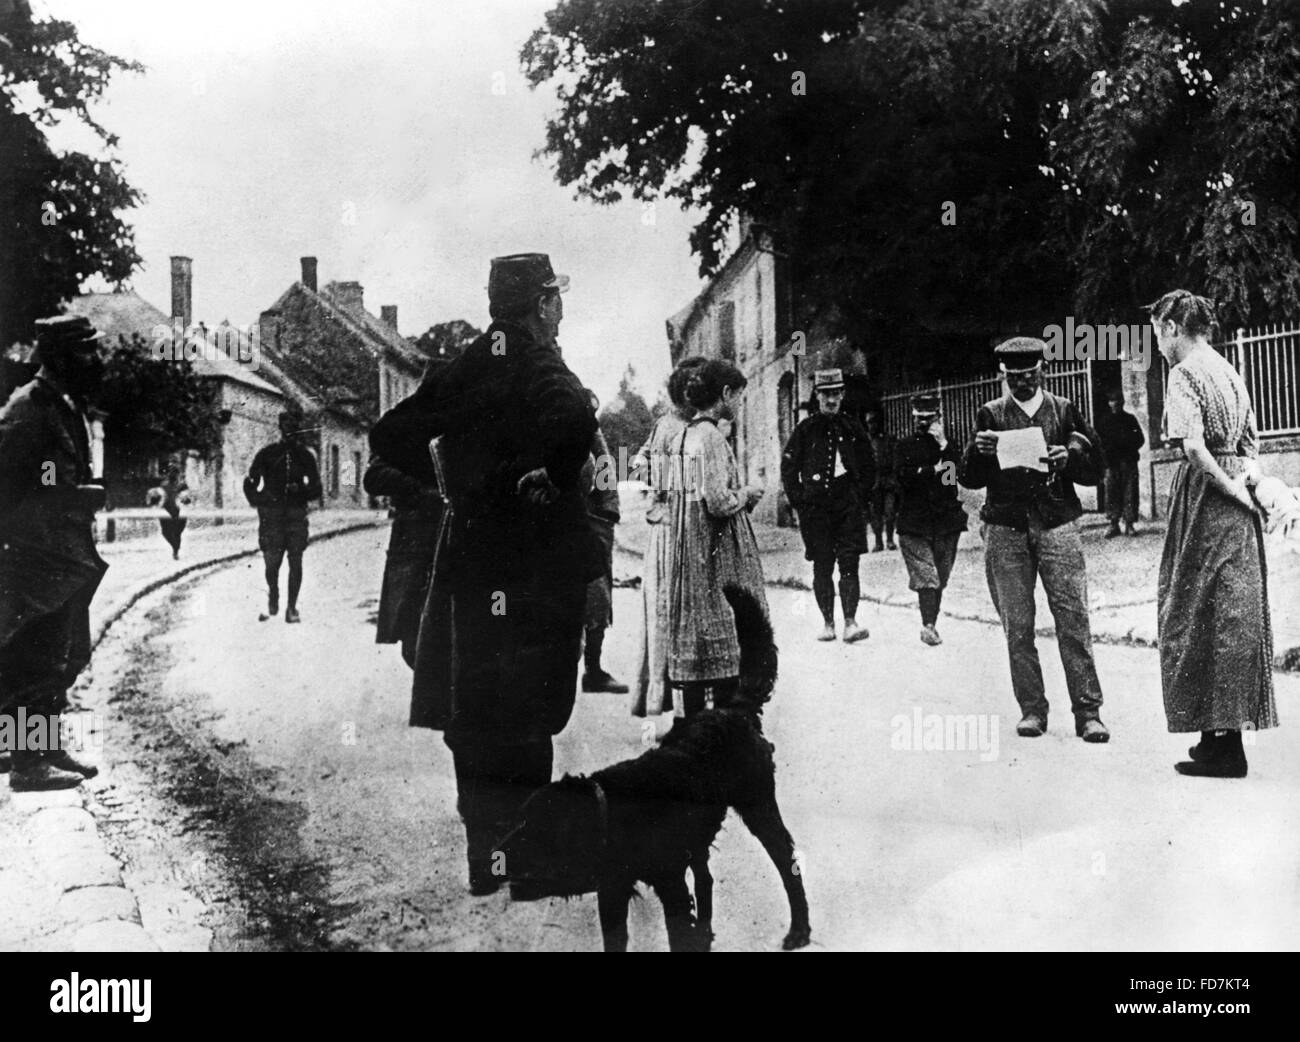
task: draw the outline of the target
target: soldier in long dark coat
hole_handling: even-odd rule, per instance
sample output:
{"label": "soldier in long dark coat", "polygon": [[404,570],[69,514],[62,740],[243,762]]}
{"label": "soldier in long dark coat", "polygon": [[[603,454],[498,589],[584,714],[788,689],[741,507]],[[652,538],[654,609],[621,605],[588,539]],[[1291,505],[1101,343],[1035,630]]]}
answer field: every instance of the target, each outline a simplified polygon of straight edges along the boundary
{"label": "soldier in long dark coat", "polygon": [[562,361],[556,342],[567,278],[555,275],[545,254],[525,254],[493,259],[489,285],[492,326],[444,371],[380,420],[370,435],[373,450],[402,470],[437,437],[452,514],[439,545],[417,647],[411,723],[442,730],[454,757],[460,813],[466,827],[470,890],[478,896],[496,891],[509,868],[492,849],[529,793],[552,779],[553,737],[566,727],[575,702],[587,583],[603,572],[602,552],[590,526],[581,475],[598,425],[586,391]]}
{"label": "soldier in long dark coat", "polygon": [[10,787],[18,791],[70,788],[98,772],[61,747],[58,719],[67,706],[67,692],[90,658],[89,605],[107,567],[95,549],[93,515],[104,503],[104,487],[93,483],[89,438],[84,412],[85,396],[101,381],[103,369],[98,342],[100,335],[85,318],[63,316],[37,322],[39,371],[33,380],[18,389],[0,412],[0,717],[0,734],[16,738],[12,751]]}

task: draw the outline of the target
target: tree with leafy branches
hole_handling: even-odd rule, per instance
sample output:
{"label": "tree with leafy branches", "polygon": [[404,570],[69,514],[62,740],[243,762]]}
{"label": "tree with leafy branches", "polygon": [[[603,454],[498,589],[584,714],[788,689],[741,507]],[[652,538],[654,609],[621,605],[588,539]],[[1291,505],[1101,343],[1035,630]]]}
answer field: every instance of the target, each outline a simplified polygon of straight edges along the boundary
{"label": "tree with leafy branches", "polygon": [[[797,287],[797,323],[832,314],[854,345],[897,354],[928,343],[924,330],[1014,331],[1071,312],[1091,321],[1138,320],[1135,307],[1180,284],[1219,298],[1226,320],[1244,322],[1300,310],[1300,5],[1252,0],[1174,4],[1166,0],[655,0],[559,0],[523,48],[521,59],[532,85],[551,84],[559,101],[540,151],[554,163],[557,180],[598,203],[665,198],[690,206],[700,215],[690,241],[705,276],[716,272],[740,214],[773,229]],[[932,362],[942,371],[962,365],[961,348]]]}
{"label": "tree with leafy branches", "polygon": [[[94,275],[118,286],[141,264],[132,230],[121,214],[140,203],[142,195],[125,180],[120,162],[112,154],[119,140],[96,120],[90,110],[116,73],[144,71],[139,64],[116,57],[81,41],[74,24],[59,19],[34,19],[28,0],[6,0],[0,7],[0,352],[16,342],[31,341],[35,319],[54,314]],[[78,151],[55,152],[48,141],[47,130],[66,119],[89,129],[103,146],[100,156]]]}
{"label": "tree with leafy branches", "polygon": [[634,369],[629,363],[622,376],[615,397],[603,405],[599,413],[600,425],[610,451],[615,460],[620,459],[620,447],[626,450],[626,458],[630,459],[648,438],[654,423],[654,416],[637,386],[637,377]]}
{"label": "tree with leafy branches", "polygon": [[434,324],[415,340],[416,347],[430,360],[451,361],[458,357],[476,339],[482,335],[481,331],[463,318]]}
{"label": "tree with leafy branches", "polygon": [[138,333],[130,338],[119,337],[117,344],[106,346],[107,363],[104,379],[93,403],[107,414],[105,429],[106,441],[120,451],[140,456],[169,454],[193,450],[206,457],[220,444],[221,427],[216,406],[217,387],[215,382],[198,377],[190,360],[153,359],[150,345]]}

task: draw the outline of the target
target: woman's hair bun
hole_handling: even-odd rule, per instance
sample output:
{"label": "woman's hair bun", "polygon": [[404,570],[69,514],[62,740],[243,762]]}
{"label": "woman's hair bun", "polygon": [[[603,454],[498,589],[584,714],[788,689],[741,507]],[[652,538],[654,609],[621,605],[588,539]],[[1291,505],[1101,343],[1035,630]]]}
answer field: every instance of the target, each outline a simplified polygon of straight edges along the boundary
{"label": "woman's hair bun", "polygon": [[1157,321],[1171,321],[1185,334],[1195,336],[1200,335],[1213,336],[1218,323],[1216,303],[1209,298],[1196,295],[1186,290],[1179,289],[1167,293],[1146,308]]}

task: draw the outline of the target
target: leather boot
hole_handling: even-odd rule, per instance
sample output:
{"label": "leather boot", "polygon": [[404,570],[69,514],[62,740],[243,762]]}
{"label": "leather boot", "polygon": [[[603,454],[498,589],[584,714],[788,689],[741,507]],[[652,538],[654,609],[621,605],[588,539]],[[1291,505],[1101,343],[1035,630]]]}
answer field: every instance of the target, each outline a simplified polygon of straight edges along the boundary
{"label": "leather boot", "polygon": [[1204,759],[1180,762],[1175,765],[1175,771],[1186,776],[1225,778],[1246,778],[1248,769],[1240,731],[1228,731],[1224,735],[1215,737],[1214,744],[1210,747],[1208,756]]}
{"label": "leather boot", "polygon": [[46,760],[59,769],[76,773],[87,779],[96,777],[99,772],[98,767],[77,758],[68,749],[60,749],[46,754]]}
{"label": "leather boot", "polygon": [[1210,759],[1213,754],[1214,747],[1219,740],[1213,731],[1202,731],[1200,741],[1195,745],[1188,748],[1188,755],[1191,760],[1199,762]]}
{"label": "leather boot", "polygon": [[467,823],[467,853],[469,890],[472,896],[487,896],[495,893],[506,880],[504,875],[494,873],[493,869],[499,864],[492,849],[493,840],[488,838],[496,830],[479,825],[471,829]]}
{"label": "leather boot", "polygon": [[40,753],[25,751],[14,751],[10,776],[10,789],[16,792],[49,791],[75,788],[82,783],[82,775],[60,768]]}

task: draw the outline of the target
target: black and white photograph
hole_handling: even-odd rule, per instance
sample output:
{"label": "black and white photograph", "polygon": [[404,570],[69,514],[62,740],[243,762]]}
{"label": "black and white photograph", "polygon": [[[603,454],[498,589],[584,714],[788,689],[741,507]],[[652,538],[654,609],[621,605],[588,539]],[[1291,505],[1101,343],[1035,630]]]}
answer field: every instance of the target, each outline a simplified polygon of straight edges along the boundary
{"label": "black and white photograph", "polygon": [[[1090,952],[1121,968],[1089,996],[1100,1014],[1250,1015],[1248,954],[1295,950],[1300,917],[1300,1],[1236,0],[0,0],[0,951],[159,957],[174,952]],[[39,1008],[148,1017],[149,998],[64,959]]]}

